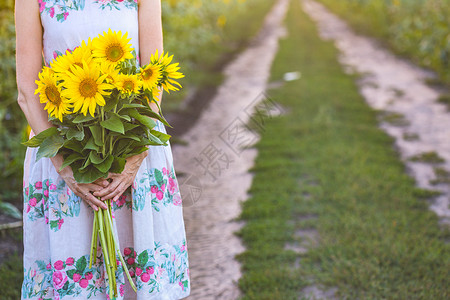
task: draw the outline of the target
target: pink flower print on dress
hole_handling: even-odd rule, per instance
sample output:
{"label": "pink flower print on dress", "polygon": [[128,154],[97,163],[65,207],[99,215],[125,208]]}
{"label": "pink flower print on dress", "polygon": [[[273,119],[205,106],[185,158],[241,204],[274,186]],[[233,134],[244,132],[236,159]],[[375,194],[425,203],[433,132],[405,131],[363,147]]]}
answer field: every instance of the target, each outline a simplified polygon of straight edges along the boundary
{"label": "pink flower print on dress", "polygon": [[41,0],[37,1],[39,2],[40,12],[41,13],[44,11],[46,4],[47,3]]}
{"label": "pink flower print on dress", "polygon": [[148,267],[146,270],[147,273],[151,275],[154,274],[154,268],[152,267]]}
{"label": "pink flower print on dress", "polygon": [[122,285],[124,284],[120,285],[119,290],[120,296],[124,296],[124,285]]}
{"label": "pink flower print on dress", "polygon": [[127,256],[131,254],[131,249],[127,247],[127,248],[124,249],[124,255]]}
{"label": "pink flower print on dress", "polygon": [[45,197],[49,197],[49,191],[47,190],[45,190],[43,194],[44,194]]}
{"label": "pink flower print on dress", "polygon": [[182,199],[180,195],[179,194],[175,194],[173,197],[173,204],[176,206],[181,206],[182,204]]}
{"label": "pink flower print on dress", "polygon": [[85,274],[85,278],[88,280],[91,280],[93,278],[93,274],[90,272],[89,272]]}
{"label": "pink flower print on dress", "polygon": [[55,270],[62,270],[64,268],[64,264],[63,261],[59,260],[55,262],[54,265]]}
{"label": "pink flower print on dress", "polygon": [[37,203],[37,199],[35,198],[31,198],[29,201],[29,205],[33,207],[35,207]]}
{"label": "pink flower print on dress", "polygon": [[154,185],[152,186],[151,187],[151,192],[153,193],[157,193],[158,189],[158,187]]}
{"label": "pink flower print on dress", "polygon": [[142,278],[140,279],[144,282],[148,282],[150,279],[150,275],[147,273],[143,273],[140,278]]}
{"label": "pink flower print on dress", "polygon": [[43,186],[41,181],[39,181],[35,183],[35,188],[38,189],[42,189],[42,185]]}
{"label": "pink flower print on dress", "polygon": [[74,263],[74,258],[70,257],[66,259],[66,265],[68,266],[72,266]]}
{"label": "pink flower print on dress", "polygon": [[73,276],[73,281],[76,282],[80,282],[78,281],[82,278],[80,274],[78,273],[74,273]]}
{"label": "pink flower print on dress", "polygon": [[29,194],[29,188],[28,186],[25,190],[25,193],[27,197]]}
{"label": "pink flower print on dress", "polygon": [[165,191],[166,186],[167,185],[163,184],[161,186],[161,191]]}
{"label": "pink flower print on dress", "polygon": [[52,266],[50,262],[49,264],[47,264],[46,268],[47,270],[51,270]]}
{"label": "pink flower print on dress", "polygon": [[159,189],[156,193],[156,197],[158,200],[162,200],[164,196],[163,192],[160,190]]}
{"label": "pink flower print on dress", "polygon": [[64,16],[64,20],[67,20],[68,14],[69,16],[69,12],[66,12],[62,15]]}
{"label": "pink flower print on dress", "polygon": [[68,279],[67,275],[60,271],[55,271],[53,274],[53,283],[54,287],[56,290],[60,289],[64,287],[64,285]]}
{"label": "pink flower print on dress", "polygon": [[87,287],[89,283],[87,279],[84,278],[80,280],[79,283],[80,287],[84,289],[87,288]]}
{"label": "pink flower print on dress", "polygon": [[31,206],[28,204],[27,206],[26,213],[29,213],[31,209]]}
{"label": "pink flower print on dress", "polygon": [[61,228],[64,222],[64,219],[60,219],[59,221],[58,219],[58,229],[62,229]]}
{"label": "pink flower print on dress", "polygon": [[50,9],[50,17],[53,18],[55,14],[55,10],[52,6]]}
{"label": "pink flower print on dress", "polygon": [[131,257],[127,259],[127,263],[130,265],[133,265],[135,263],[135,259],[132,257]]}
{"label": "pink flower print on dress", "polygon": [[162,170],[163,175],[167,175],[170,173],[168,171],[164,166]]}
{"label": "pink flower print on dress", "polygon": [[50,184],[48,179],[47,181],[46,179],[45,184],[48,188]]}
{"label": "pink flower print on dress", "polygon": [[137,267],[136,270],[136,275],[139,276],[143,273],[143,270],[141,268]]}
{"label": "pink flower print on dress", "polygon": [[173,195],[174,193],[178,191],[178,187],[176,182],[173,178],[169,177],[168,182],[169,180],[169,193]]}
{"label": "pink flower print on dress", "polygon": [[51,184],[49,187],[50,190],[53,191],[57,189],[56,185],[55,184]]}

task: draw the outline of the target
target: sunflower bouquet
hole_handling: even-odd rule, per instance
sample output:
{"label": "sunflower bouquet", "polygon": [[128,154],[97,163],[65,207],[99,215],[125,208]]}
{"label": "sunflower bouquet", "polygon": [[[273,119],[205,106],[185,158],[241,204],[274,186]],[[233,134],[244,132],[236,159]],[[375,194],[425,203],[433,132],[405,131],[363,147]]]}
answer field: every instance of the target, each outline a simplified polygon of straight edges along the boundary
{"label": "sunflower bouquet", "polygon": [[[39,87],[35,90],[49,115],[49,120],[54,126],[38,134],[24,144],[30,147],[39,147],[35,160],[60,154],[65,158],[61,169],[70,165],[76,181],[80,183],[91,183],[100,178],[106,178],[109,173],[122,173],[127,158],[146,151],[148,146],[167,145],[170,136],[155,129],[157,120],[170,127],[161,113],[157,98],[161,90],[169,91],[178,91],[181,86],[176,80],[185,76],[179,72],[178,63],[172,63],[173,55],[154,53],[151,57],[149,64],[139,67],[138,59],[126,33],[114,32],[110,30],[97,37],[83,42],[79,47],[58,57],[48,66],[43,67],[36,82]],[[136,290],[119,249],[118,241],[114,233],[112,218],[112,201],[108,201],[106,210],[95,211],[93,227],[91,251],[89,267],[95,262],[99,237],[109,283],[109,299],[114,299],[117,294],[115,274],[118,266],[118,257],[132,287]],[[152,102],[159,110],[152,110]]]}

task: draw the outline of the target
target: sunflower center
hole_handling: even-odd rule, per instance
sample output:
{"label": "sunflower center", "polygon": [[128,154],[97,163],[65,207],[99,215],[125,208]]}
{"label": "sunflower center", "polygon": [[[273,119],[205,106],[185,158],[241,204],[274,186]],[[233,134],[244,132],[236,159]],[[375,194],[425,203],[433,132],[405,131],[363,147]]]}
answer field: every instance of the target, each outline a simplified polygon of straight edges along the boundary
{"label": "sunflower center", "polygon": [[87,98],[94,97],[98,91],[98,87],[96,81],[90,78],[86,78],[80,83],[79,90],[82,97]]}
{"label": "sunflower center", "polygon": [[123,86],[125,90],[129,90],[130,91],[134,90],[134,88],[135,86],[133,81],[127,80],[125,82],[124,80]]}
{"label": "sunflower center", "polygon": [[80,62],[75,62],[74,65],[76,65],[82,68],[83,68],[83,64]]}
{"label": "sunflower center", "polygon": [[147,80],[151,78],[153,74],[153,71],[150,69],[148,69],[144,71],[142,75],[142,78],[145,80]]}
{"label": "sunflower center", "polygon": [[45,92],[47,99],[53,104],[57,106],[61,103],[61,99],[60,94],[56,86],[52,85],[47,87],[46,86]]}
{"label": "sunflower center", "polygon": [[111,61],[115,62],[119,60],[123,57],[124,53],[124,51],[120,44],[116,43],[117,44],[112,44],[107,47],[106,52],[107,59],[108,59]]}

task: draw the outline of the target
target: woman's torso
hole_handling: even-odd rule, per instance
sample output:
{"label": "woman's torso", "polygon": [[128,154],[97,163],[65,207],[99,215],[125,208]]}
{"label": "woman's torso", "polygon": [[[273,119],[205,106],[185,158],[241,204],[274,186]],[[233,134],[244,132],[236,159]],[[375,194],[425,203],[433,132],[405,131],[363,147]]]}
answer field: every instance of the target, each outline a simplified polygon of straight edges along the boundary
{"label": "woman's torso", "polygon": [[87,41],[90,38],[96,37],[109,29],[116,31],[127,32],[133,46],[137,53],[139,53],[138,26],[138,9],[137,0],[37,0],[39,4],[41,20],[43,28],[43,48],[46,64],[48,64],[57,56],[63,54],[68,50],[72,50],[80,45],[83,40]]}

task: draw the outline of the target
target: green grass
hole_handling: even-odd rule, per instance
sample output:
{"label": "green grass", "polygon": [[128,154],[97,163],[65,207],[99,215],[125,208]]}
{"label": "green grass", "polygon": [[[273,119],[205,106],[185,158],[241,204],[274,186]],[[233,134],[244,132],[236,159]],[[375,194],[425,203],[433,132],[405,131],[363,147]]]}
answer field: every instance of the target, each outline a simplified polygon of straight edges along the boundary
{"label": "green grass", "polygon": [[23,265],[22,258],[16,254],[9,257],[7,261],[3,263],[0,267],[0,281],[1,299],[6,300],[15,300],[20,299],[20,295],[21,287],[23,279]]}
{"label": "green grass", "polygon": [[[285,72],[302,71],[302,79],[288,83],[280,89],[270,91],[270,96],[288,109],[286,115],[266,120],[266,127],[257,146],[259,153],[253,169],[255,176],[250,192],[251,198],[244,203],[241,218],[247,223],[238,234],[242,238],[247,250],[237,257],[242,262],[243,276],[238,283],[243,293],[242,299],[298,299],[300,290],[312,282],[338,288],[338,298],[351,299],[445,299],[450,297],[450,246],[444,242],[449,236],[448,230],[440,229],[436,215],[428,210],[427,197],[436,196],[435,192],[416,189],[413,181],[405,172],[405,167],[393,149],[393,140],[377,127],[377,112],[369,108],[359,94],[354,79],[343,72],[337,61],[337,52],[331,43],[321,41],[313,24],[301,10],[299,1],[292,1],[287,21],[289,38],[283,40],[272,70],[272,80],[279,80]],[[285,244],[296,240],[294,231],[314,227],[320,235],[319,245],[303,255],[284,249]],[[304,221],[306,215],[318,215]],[[293,267],[300,258],[300,268]]]}

